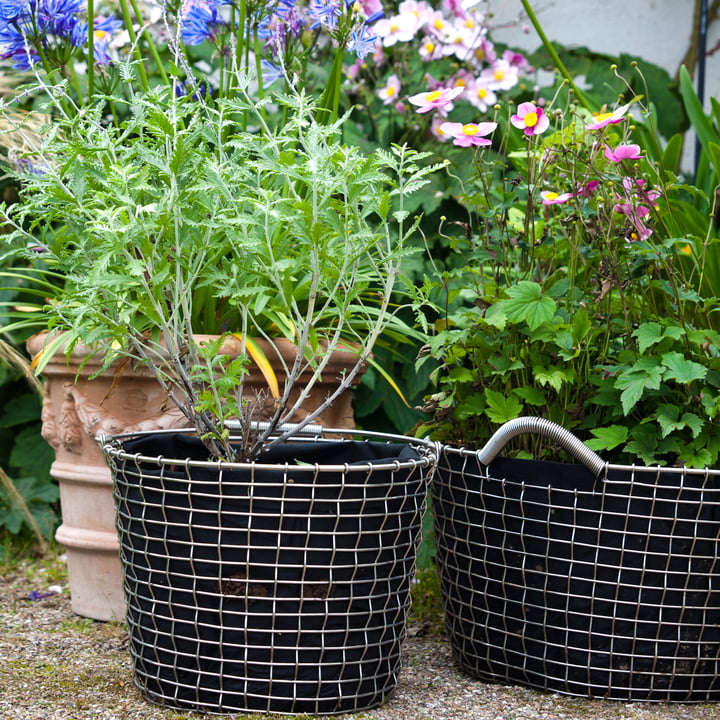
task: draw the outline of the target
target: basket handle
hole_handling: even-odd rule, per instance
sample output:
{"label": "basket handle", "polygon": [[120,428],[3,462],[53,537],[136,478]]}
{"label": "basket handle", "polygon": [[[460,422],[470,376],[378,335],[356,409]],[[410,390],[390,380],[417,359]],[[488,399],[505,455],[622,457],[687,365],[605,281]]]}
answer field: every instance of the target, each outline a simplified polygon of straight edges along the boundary
{"label": "basket handle", "polygon": [[478,461],[487,467],[492,462],[510,440],[518,435],[527,433],[536,434],[549,438],[557,442],[560,446],[591,471],[595,477],[599,476],[606,465],[602,458],[571,433],[563,427],[547,419],[529,416],[516,418],[505,423],[495,432],[482,449],[477,452]]}

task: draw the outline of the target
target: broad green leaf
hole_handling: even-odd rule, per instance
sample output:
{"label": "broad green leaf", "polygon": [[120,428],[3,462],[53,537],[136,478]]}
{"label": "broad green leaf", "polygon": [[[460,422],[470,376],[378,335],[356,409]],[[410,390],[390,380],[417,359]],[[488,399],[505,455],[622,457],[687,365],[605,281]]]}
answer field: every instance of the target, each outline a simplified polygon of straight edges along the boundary
{"label": "broad green leaf", "polygon": [[556,311],[557,305],[553,299],[543,295],[541,285],[528,281],[521,281],[507,290],[508,299],[499,302],[510,321],[516,323],[525,322],[532,331],[544,323],[552,319]]}
{"label": "broad green leaf", "polygon": [[535,406],[541,406],[545,404],[547,400],[543,392],[536,387],[529,386],[525,387],[514,388],[513,392],[527,404]]}
{"label": "broad green leaf", "polygon": [[512,394],[506,394],[488,389],[484,392],[487,405],[486,413],[492,422],[501,424],[518,417],[522,411],[522,403]]}
{"label": "broad green leaf", "polygon": [[647,322],[640,325],[632,334],[638,342],[638,350],[642,354],[650,347],[663,339],[663,330],[661,325],[656,322]]}
{"label": "broad green leaf", "polygon": [[592,449],[597,451],[610,450],[626,442],[628,434],[628,427],[619,425],[612,425],[607,427],[591,429],[590,431],[596,438],[588,440],[584,443]]}
{"label": "broad green leaf", "polygon": [[615,381],[614,386],[621,391],[621,402],[624,414],[627,415],[642,397],[646,390],[655,390],[659,389],[663,374],[663,369],[660,365],[660,359],[654,358],[642,358],[634,366],[620,374]]}
{"label": "broad green leaf", "polygon": [[484,319],[489,325],[501,331],[504,330],[507,323],[508,318],[502,305],[501,302],[489,306],[485,312]]}
{"label": "broad green leaf", "polygon": [[546,368],[539,366],[534,366],[532,371],[534,379],[541,385],[548,385],[558,392],[566,382],[572,382],[574,379],[574,374],[571,369],[566,369],[555,367]]}
{"label": "broad green leaf", "polygon": [[683,429],[685,424],[679,417],[679,409],[675,406],[665,404],[658,407],[656,417],[657,421],[661,428],[662,438],[674,431]]}
{"label": "broad green leaf", "polygon": [[707,369],[702,365],[696,362],[686,359],[681,353],[675,352],[662,354],[662,361],[665,366],[664,379],[672,379],[683,384],[688,384],[696,380],[703,379],[707,373]]}

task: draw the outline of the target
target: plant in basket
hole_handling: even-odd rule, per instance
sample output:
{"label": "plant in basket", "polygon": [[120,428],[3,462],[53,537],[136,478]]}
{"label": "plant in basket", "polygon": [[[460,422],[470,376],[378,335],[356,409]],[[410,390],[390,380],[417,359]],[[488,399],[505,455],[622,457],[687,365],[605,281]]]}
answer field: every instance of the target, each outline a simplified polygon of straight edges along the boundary
{"label": "plant in basket", "polygon": [[[367,153],[343,143],[338,95],[342,63],[348,46],[363,53],[372,18],[345,3],[279,4],[210,1],[145,6],[159,17],[147,24],[137,3],[120,1],[123,21],[97,14],[92,3],[67,2],[50,15],[44,3],[18,3],[4,13],[6,54],[36,78],[1,110],[21,133],[16,107],[31,99],[52,115],[37,141],[19,159],[20,202],[2,211],[12,230],[6,241],[33,268],[25,274],[40,281],[33,289],[50,297],[38,318],[56,333],[34,361],[38,370],[79,343],[92,349],[100,372],[113,364],[145,370],[190,423],[193,431],[134,433],[107,440],[103,447],[112,470],[135,679],[149,699],[165,704],[219,712],[246,710],[319,713],[353,711],[376,705],[394,688],[428,476],[434,465],[430,444],[317,438],[301,443],[294,437],[353,383],[382,339],[398,340],[416,332],[404,319],[423,299],[402,271],[418,221],[404,204],[432,172],[423,156],[402,145]],[[304,406],[310,389],[334,371],[329,359],[338,350],[350,358],[335,387],[309,412]],[[265,370],[268,388],[254,391],[246,384],[251,361]],[[285,372],[279,384],[267,363],[278,354]],[[310,56],[316,50],[330,56],[324,65]],[[87,76],[79,74],[78,58],[88,62]]]}
{"label": "plant in basket", "polygon": [[[460,231],[447,224],[447,240],[457,252],[457,260],[434,277],[437,304],[444,307],[427,355],[442,361],[435,375],[438,390],[427,402],[434,419],[421,427],[439,439],[479,448],[500,424],[523,415],[543,416],[571,429],[609,459],[699,467],[715,466],[720,448],[717,443],[718,324],[715,316],[716,254],[712,193],[705,179],[687,180],[679,168],[682,139],[678,134],[666,141],[658,132],[658,109],[625,86],[625,93],[594,114],[562,82],[550,97],[535,97],[510,107],[497,105],[490,116],[469,124],[455,123],[451,113],[440,126],[454,144],[464,148],[476,172],[458,198],[469,214]],[[686,73],[682,83],[685,107],[696,110],[691,118],[698,129],[706,128],[704,158],[712,165],[712,136]],[[525,457],[552,455],[557,448],[534,439],[518,449]]]}
{"label": "plant in basket", "polygon": [[[367,155],[340,142],[342,120],[337,119],[339,80],[334,69],[318,100],[311,97],[302,78],[286,74],[308,63],[308,54],[277,7],[239,7],[205,2],[164,9],[162,20],[135,38],[131,23],[124,26],[130,41],[125,55],[112,48],[121,22],[111,17],[82,16],[79,3],[69,3],[51,22],[34,3],[21,4],[4,18],[7,33],[15,32],[24,44],[6,42],[6,54],[37,77],[4,107],[5,119],[23,133],[14,108],[30,96],[53,114],[38,143],[22,154],[16,174],[22,186],[21,201],[3,212],[14,231],[5,240],[18,246],[41,282],[36,291],[53,293],[39,318],[49,329],[63,331],[36,361],[38,371],[61,343],[69,353],[77,342],[90,346],[106,364],[119,359],[147,368],[205,441],[212,454],[229,459],[254,457],[268,436],[284,423],[308,423],[354,382],[372,358],[372,348],[380,337],[403,338],[414,331],[399,318],[398,297],[415,303],[413,287],[403,282],[401,267],[416,223],[404,208],[405,196],[421,187],[431,169],[420,167],[421,156],[402,146]],[[331,69],[343,60],[345,48],[367,30],[369,18],[340,4],[328,17],[318,13],[314,24],[327,31],[326,43],[335,49]],[[297,413],[314,383],[326,373],[330,356],[339,349],[351,359],[336,391],[302,419]],[[269,399],[244,394],[244,381],[251,358],[267,371]],[[286,373],[277,389],[267,361],[280,337],[298,349],[294,356],[282,358]],[[214,66],[199,78],[193,50],[201,39],[215,45]],[[228,445],[227,418],[239,420],[241,447]],[[76,55],[92,63],[86,79],[76,77]],[[268,421],[268,430],[254,435],[250,422],[262,418]],[[271,76],[263,47],[280,64]],[[316,9],[309,8],[300,26],[307,29]],[[285,89],[267,88],[281,76]],[[121,2],[124,16],[132,18],[132,8]],[[198,339],[198,335],[219,334],[218,340]]]}

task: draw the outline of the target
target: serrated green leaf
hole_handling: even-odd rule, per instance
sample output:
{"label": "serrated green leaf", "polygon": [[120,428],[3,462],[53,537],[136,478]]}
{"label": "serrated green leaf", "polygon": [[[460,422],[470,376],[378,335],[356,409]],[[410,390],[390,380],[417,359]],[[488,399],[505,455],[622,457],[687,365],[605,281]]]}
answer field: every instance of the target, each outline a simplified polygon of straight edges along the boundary
{"label": "serrated green leaf", "polygon": [[638,342],[638,349],[641,354],[645,352],[648,348],[662,340],[664,335],[662,327],[658,322],[648,322],[640,324],[637,329],[633,331],[632,335]]}
{"label": "serrated green leaf", "polygon": [[531,330],[535,330],[545,322],[552,320],[557,308],[555,301],[551,298],[543,295],[541,285],[528,281],[521,281],[507,290],[508,299],[499,301],[509,321],[516,323],[525,322]]}
{"label": "serrated green leaf", "polygon": [[546,404],[547,400],[544,393],[540,389],[530,386],[526,387],[514,388],[513,392],[527,404],[535,406],[541,406]]}
{"label": "serrated green leaf", "polygon": [[553,388],[558,393],[563,385],[574,380],[574,372],[570,369],[565,369],[557,367],[553,367],[547,368],[539,366],[534,366],[532,370],[534,379],[541,385],[548,385]]}
{"label": "serrated green leaf", "polygon": [[660,365],[660,358],[642,358],[633,366],[619,375],[614,382],[614,386],[621,391],[621,403],[623,412],[626,416],[642,397],[645,391],[659,389],[664,370]]}
{"label": "serrated green leaf", "polygon": [[679,418],[679,409],[675,406],[665,404],[658,407],[656,419],[661,428],[662,437],[665,437],[675,430],[680,430],[684,427],[684,423]]}
{"label": "serrated green leaf", "polygon": [[486,413],[492,422],[501,424],[518,417],[522,411],[522,403],[512,394],[504,394],[500,392],[486,389],[484,393],[487,404]]}
{"label": "serrated green leaf", "polygon": [[508,318],[501,304],[499,303],[495,303],[487,308],[485,312],[484,319],[489,325],[501,331],[505,329]]}
{"label": "serrated green leaf", "polygon": [[696,362],[686,359],[681,353],[675,352],[662,354],[662,361],[665,366],[664,379],[671,379],[683,384],[688,384],[696,380],[703,379],[707,373],[707,369],[702,365]]}
{"label": "serrated green leaf", "polygon": [[619,425],[610,425],[612,426],[591,429],[590,431],[596,438],[588,440],[584,443],[594,451],[610,450],[626,442],[628,434],[628,427]]}

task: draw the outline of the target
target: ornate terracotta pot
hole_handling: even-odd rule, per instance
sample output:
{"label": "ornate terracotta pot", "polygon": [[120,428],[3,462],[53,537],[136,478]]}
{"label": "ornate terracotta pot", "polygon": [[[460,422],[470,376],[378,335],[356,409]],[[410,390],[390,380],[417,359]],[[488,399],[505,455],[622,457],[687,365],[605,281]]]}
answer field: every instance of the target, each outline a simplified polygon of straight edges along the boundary
{"label": "ornate terracotta pot", "polygon": [[[99,620],[122,620],[126,614],[110,473],[95,439],[98,435],[186,427],[186,418],[174,407],[148,370],[127,366],[120,370],[114,366],[100,373],[100,359],[90,356],[88,348],[77,346],[68,358],[59,351],[44,368],[43,436],[54,449],[56,457],[50,473],[59,482],[62,521],[55,538],[66,548],[72,610],[79,615]],[[338,379],[355,358],[351,353],[335,352],[322,379],[313,388],[295,421],[299,421],[321,404],[337,385]],[[346,393],[315,421],[327,427],[354,429],[351,393]],[[272,401],[262,374],[251,366],[245,392],[257,395],[271,407]],[[48,337],[48,333],[41,333],[29,339],[27,347],[33,357],[41,351]],[[268,342],[258,340],[277,374],[282,376],[282,365]],[[295,345],[281,339],[276,344],[287,365],[294,357]],[[227,354],[239,354],[240,342],[230,338]]]}

